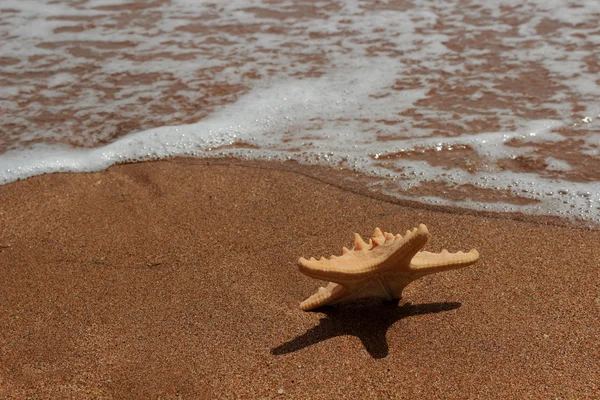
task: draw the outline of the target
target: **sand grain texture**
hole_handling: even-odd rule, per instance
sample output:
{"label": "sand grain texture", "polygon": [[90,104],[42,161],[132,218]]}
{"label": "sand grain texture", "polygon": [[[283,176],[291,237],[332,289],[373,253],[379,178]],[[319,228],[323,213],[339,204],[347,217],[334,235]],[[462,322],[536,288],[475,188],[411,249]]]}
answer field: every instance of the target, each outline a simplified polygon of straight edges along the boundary
{"label": "sand grain texture", "polygon": [[[338,398],[578,398],[597,398],[600,387],[600,233],[404,207],[357,195],[295,173],[242,166],[207,165],[205,161],[176,160],[116,166],[100,173],[46,175],[0,187],[0,398]],[[425,222],[433,236],[427,251],[479,249],[482,259],[472,267],[427,277],[410,285],[400,305],[352,304],[313,313],[301,312],[297,303],[315,290],[317,283],[297,272],[297,257],[339,254],[342,246],[349,246],[353,231],[367,236],[374,227],[401,232]]]}

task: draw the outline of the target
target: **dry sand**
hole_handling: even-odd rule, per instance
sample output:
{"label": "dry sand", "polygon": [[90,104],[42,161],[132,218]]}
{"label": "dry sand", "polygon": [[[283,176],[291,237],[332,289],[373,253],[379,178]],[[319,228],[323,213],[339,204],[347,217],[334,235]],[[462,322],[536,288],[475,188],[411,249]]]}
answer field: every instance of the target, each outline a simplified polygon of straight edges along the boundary
{"label": "dry sand", "polygon": [[[600,390],[600,232],[406,207],[362,196],[295,173],[235,165],[208,165],[203,161],[176,160],[116,166],[100,173],[46,175],[0,187],[0,398],[368,398],[478,398],[598,399]],[[466,269],[430,276],[407,287],[400,305],[362,302],[311,313],[301,312],[297,304],[321,284],[297,272],[297,257],[336,254],[351,243],[353,231],[367,236],[374,227],[401,233],[423,221],[433,235],[429,251],[479,249],[481,261]]]}

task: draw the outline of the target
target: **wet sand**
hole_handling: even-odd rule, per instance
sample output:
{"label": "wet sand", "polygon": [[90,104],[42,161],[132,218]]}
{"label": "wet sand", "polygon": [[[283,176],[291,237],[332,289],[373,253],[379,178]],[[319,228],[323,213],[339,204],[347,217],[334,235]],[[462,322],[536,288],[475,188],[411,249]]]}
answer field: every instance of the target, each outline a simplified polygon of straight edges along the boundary
{"label": "wet sand", "polygon": [[[214,165],[198,160],[175,160],[115,166],[101,173],[44,175],[0,187],[0,398],[412,398],[476,398],[593,399],[600,393],[600,232],[401,206],[353,193],[296,173],[238,165]],[[297,304],[322,284],[298,273],[297,258],[341,253],[341,247],[351,245],[353,231],[366,236],[376,227],[397,233],[424,222],[432,234],[430,251],[479,249],[481,261],[468,268],[427,277],[408,286],[399,305],[368,301],[306,313]]]}

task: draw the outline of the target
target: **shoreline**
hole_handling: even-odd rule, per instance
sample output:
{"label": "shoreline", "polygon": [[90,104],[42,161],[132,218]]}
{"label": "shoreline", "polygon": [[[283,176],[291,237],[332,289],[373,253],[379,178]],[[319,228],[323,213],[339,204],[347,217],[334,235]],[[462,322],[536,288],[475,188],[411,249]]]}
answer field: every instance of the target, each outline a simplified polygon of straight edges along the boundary
{"label": "shoreline", "polygon": [[[600,232],[463,213],[451,213],[393,204],[335,187],[314,177],[256,165],[206,165],[207,160],[174,160],[115,165],[101,172],[43,175],[0,187],[0,316],[0,358],[0,396],[107,398],[146,397],[253,397],[284,398],[463,397],[594,398],[600,377],[600,269]],[[479,249],[481,260],[468,268],[425,278],[409,285],[399,306],[363,302],[306,313],[297,304],[322,284],[297,272],[297,258],[335,254],[351,242],[353,231],[366,236],[377,226],[388,231],[402,232],[424,222],[433,236],[428,251]]]}
{"label": "shoreline", "polygon": [[[420,202],[412,199],[403,199],[375,191],[369,191],[364,183],[371,177],[359,172],[354,172],[343,168],[337,169],[328,166],[300,164],[296,162],[285,162],[237,159],[211,158],[174,157],[169,159],[148,161],[143,162],[165,161],[195,164],[218,165],[231,165],[295,173],[358,195],[409,208],[419,209],[452,214],[478,216],[495,219],[506,219],[543,225],[549,225],[576,229],[596,231],[600,230],[600,224],[581,218],[569,218],[550,215],[537,215],[518,212],[483,211],[455,205],[437,205]],[[345,181],[350,175],[353,179],[348,182]],[[346,184],[338,184],[341,178]]]}
{"label": "shoreline", "polygon": [[[114,164],[102,170],[90,172],[56,172],[33,176],[20,180],[10,182],[0,186],[16,184],[20,182],[45,175],[66,174],[87,174],[100,173],[116,166],[160,162],[167,162],[184,165],[225,166],[235,166],[287,172],[298,174],[335,187],[341,190],[388,203],[410,208],[453,214],[479,216],[487,218],[504,219],[585,230],[600,231],[600,223],[576,217],[569,218],[545,214],[536,215],[523,212],[484,211],[457,205],[438,205],[421,202],[412,198],[401,198],[368,189],[369,180],[377,179],[361,172],[355,172],[343,167],[335,168],[328,166],[312,164],[302,164],[295,161],[249,160],[234,156],[226,158],[222,157],[209,157],[203,158],[175,156],[176,157],[136,161],[128,161]],[[410,197],[417,198],[415,194]]]}

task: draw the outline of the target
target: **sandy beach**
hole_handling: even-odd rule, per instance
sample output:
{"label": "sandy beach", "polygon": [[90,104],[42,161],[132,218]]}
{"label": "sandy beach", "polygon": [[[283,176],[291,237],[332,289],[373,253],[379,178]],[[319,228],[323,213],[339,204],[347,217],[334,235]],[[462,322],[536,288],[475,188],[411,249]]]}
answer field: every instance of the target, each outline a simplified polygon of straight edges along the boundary
{"label": "sandy beach", "polygon": [[[213,165],[202,160],[177,160],[118,165],[100,173],[44,175],[0,187],[0,398],[166,398],[411,398],[472,398],[593,399],[600,392],[600,232],[401,206],[349,192],[300,174],[241,165]],[[479,249],[481,261],[468,268],[427,277],[408,286],[399,305],[367,301],[303,313],[297,304],[322,284],[297,272],[297,257],[339,254],[342,246],[350,246],[353,232],[368,236],[375,226],[393,232],[402,232],[424,222],[431,233],[430,251]]]}

